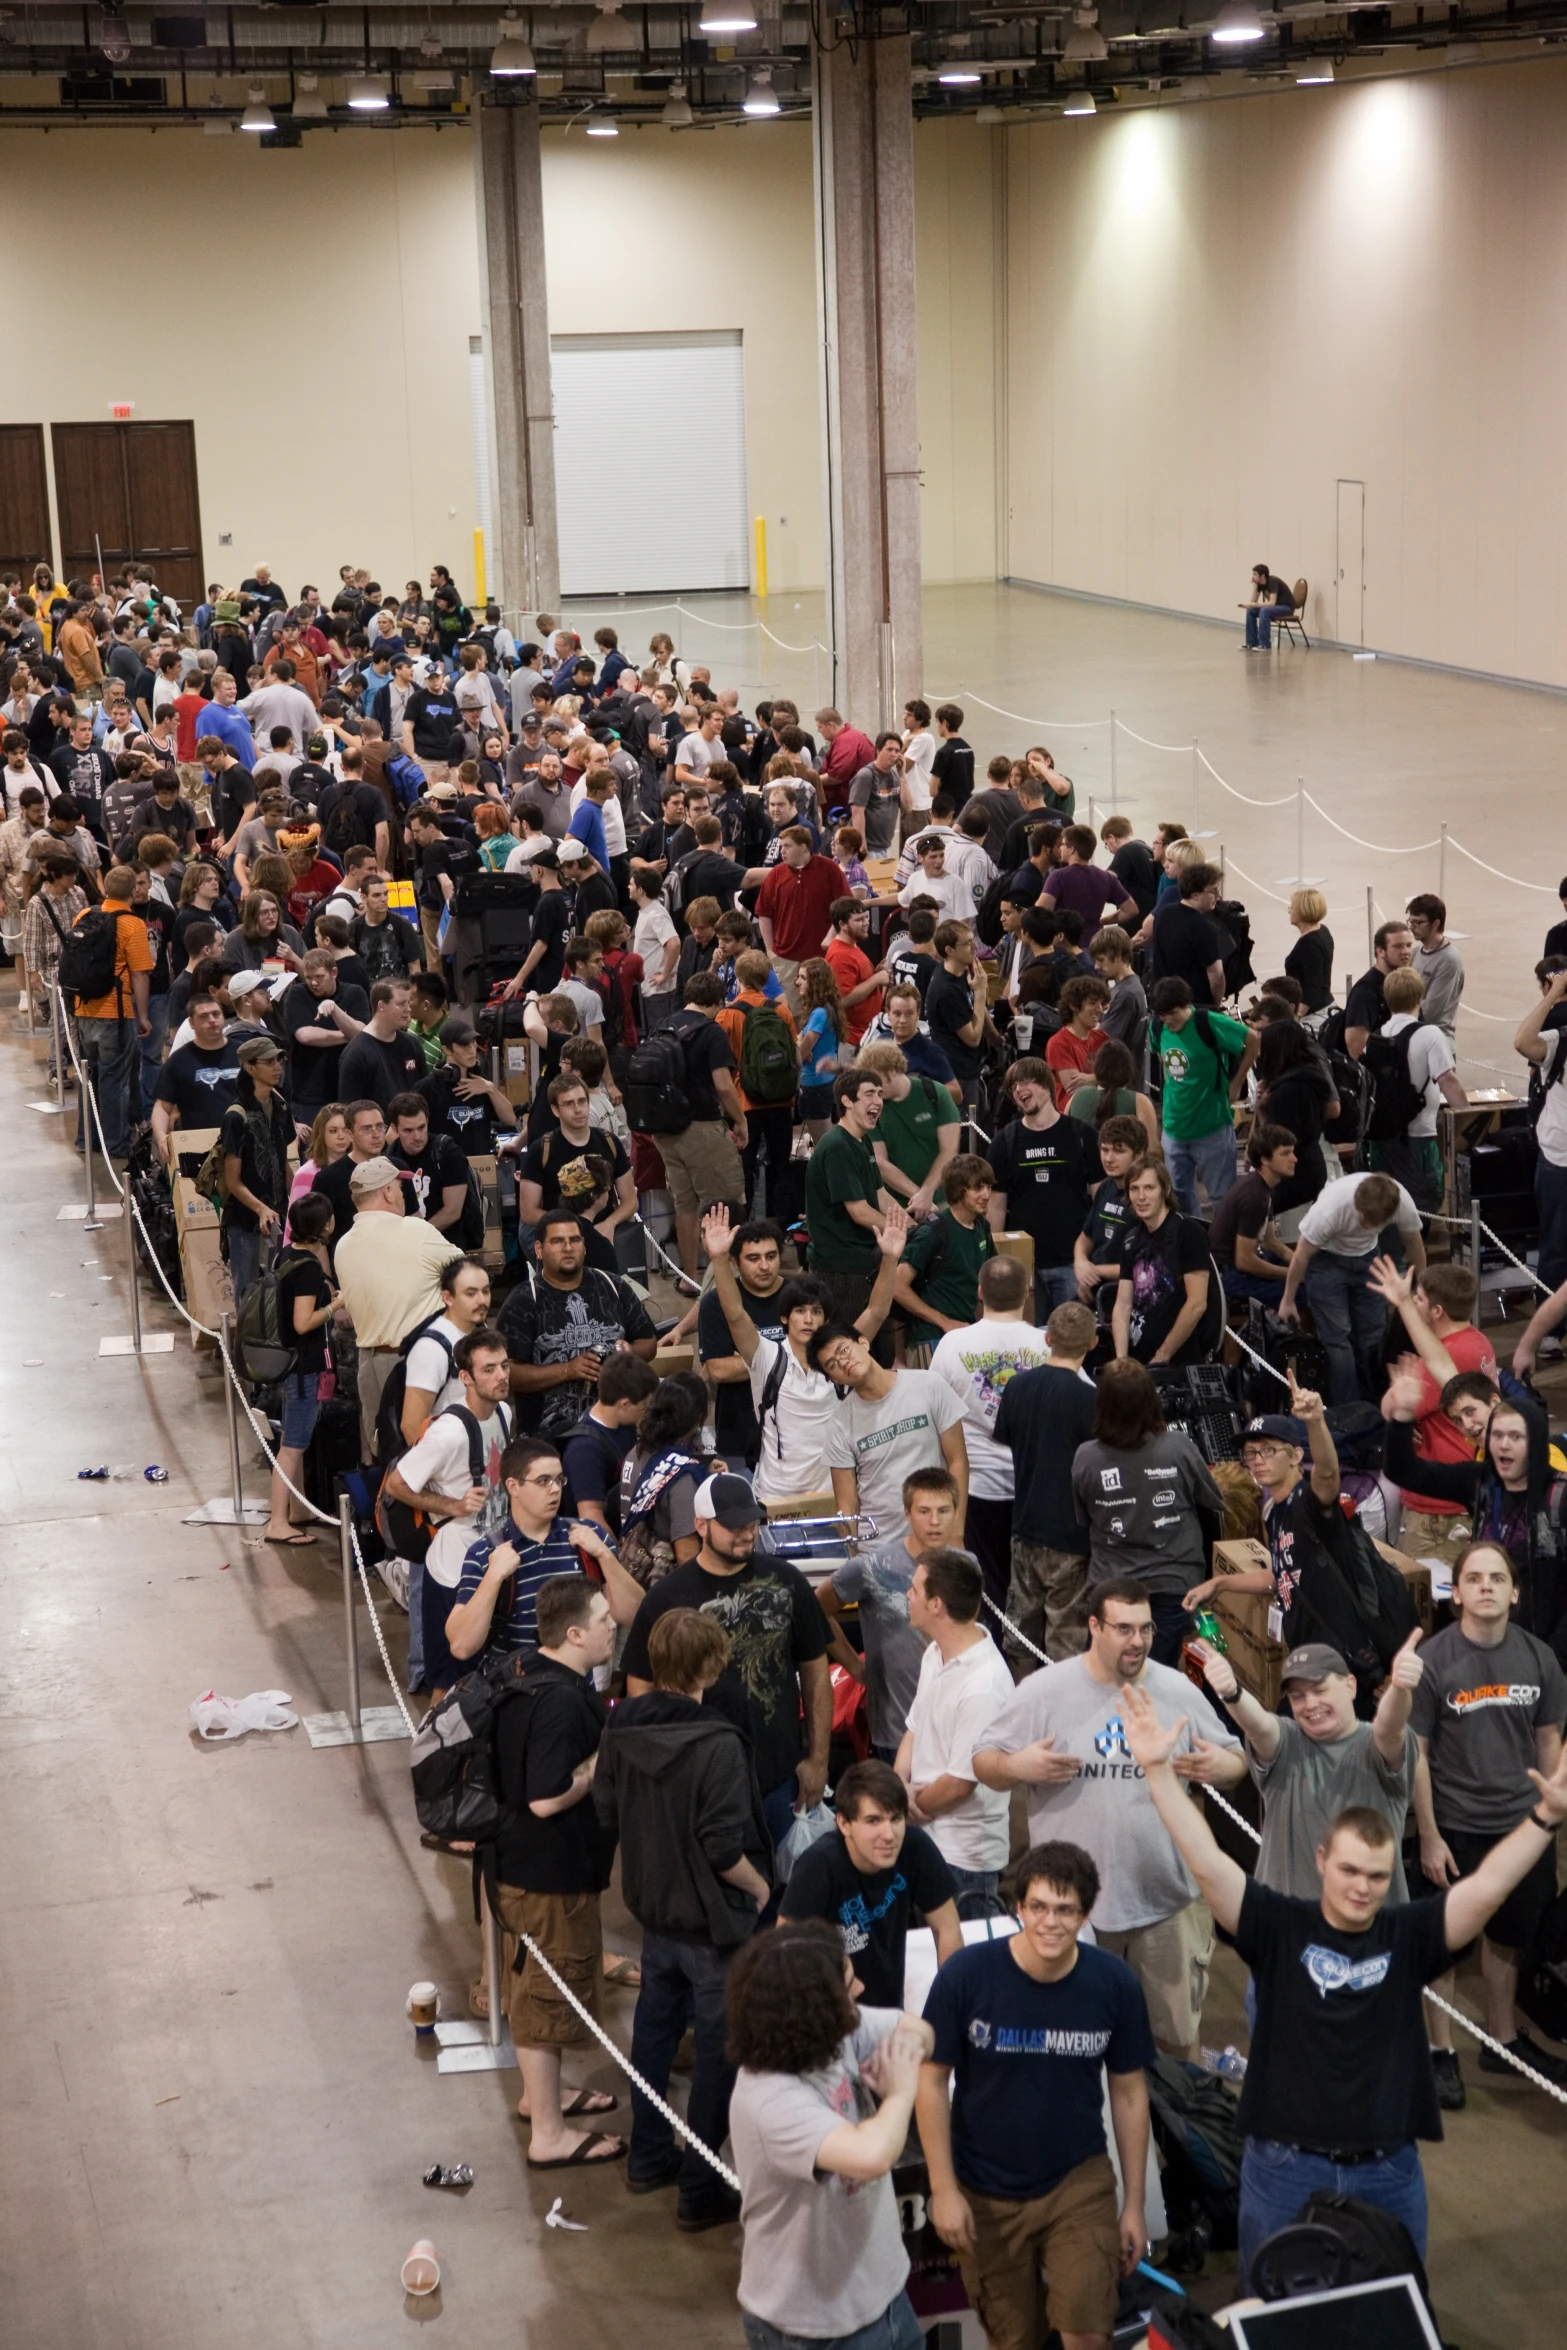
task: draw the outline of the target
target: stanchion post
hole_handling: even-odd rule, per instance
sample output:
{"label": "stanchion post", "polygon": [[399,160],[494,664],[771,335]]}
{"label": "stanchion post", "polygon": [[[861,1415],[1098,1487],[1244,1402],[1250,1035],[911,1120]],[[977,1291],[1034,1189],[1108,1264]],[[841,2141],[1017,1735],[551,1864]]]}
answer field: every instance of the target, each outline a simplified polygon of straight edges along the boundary
{"label": "stanchion post", "polygon": [[353,1504],[347,1492],[340,1492],[338,1505],[349,1688],[347,1712],[352,1731],[357,1739],[361,1730],[361,1696],[354,1599]]}
{"label": "stanchion post", "polygon": [[53,1040],[54,1070],[53,1088],[54,1098],[64,1107],[66,1050],[63,1028],[62,994],[57,983],[51,983],[50,991]]}
{"label": "stanchion post", "polygon": [[488,2045],[498,2051],[504,2045],[504,2021],[502,1943],[500,1922],[487,1890],[484,1897],[488,2027]]}
{"label": "stanchion post", "polygon": [[1118,812],[1118,776],[1117,753],[1116,718],[1115,712],[1112,708],[1109,715],[1110,757],[1110,803],[1112,815]]}
{"label": "stanchion post", "polygon": [[1296,871],[1298,879],[1304,884],[1305,877],[1304,842],[1304,778],[1300,775],[1297,779],[1297,850]]}
{"label": "stanchion post", "polygon": [[1472,1200],[1470,1214],[1470,1267],[1478,1287],[1481,1274],[1481,1220],[1479,1207]]}
{"label": "stanchion post", "polygon": [[1375,924],[1374,897],[1372,885],[1368,885],[1366,891],[1366,911],[1368,964],[1374,964],[1375,950],[1374,946]]}
{"label": "stanchion post", "polygon": [[79,1110],[83,1133],[87,1207],[83,1230],[88,1233],[102,1229],[101,1221],[97,1218],[94,1158],[97,1103],[93,1077],[94,1062],[89,1058],[83,1067],[79,1081]]}
{"label": "stanchion post", "polygon": [[225,1395],[230,1456],[233,1520],[236,1527],[244,1524],[243,1482],[239,1435],[238,1409],[233,1362],[234,1316],[226,1310],[221,1317],[221,1337],[225,1374]]}
{"label": "stanchion post", "polygon": [[139,1356],[143,1351],[142,1317],[139,1284],[135,1225],[130,1172],[127,1168],[122,1205],[122,1216],[128,1244],[128,1270],[133,1351]]}
{"label": "stanchion post", "polygon": [[1200,777],[1200,749],[1198,741],[1194,738],[1192,745],[1192,834],[1195,839],[1199,834]]}
{"label": "stanchion post", "polygon": [[1446,885],[1445,878],[1448,826],[1445,821],[1440,825],[1439,850],[1438,894],[1446,904]]}

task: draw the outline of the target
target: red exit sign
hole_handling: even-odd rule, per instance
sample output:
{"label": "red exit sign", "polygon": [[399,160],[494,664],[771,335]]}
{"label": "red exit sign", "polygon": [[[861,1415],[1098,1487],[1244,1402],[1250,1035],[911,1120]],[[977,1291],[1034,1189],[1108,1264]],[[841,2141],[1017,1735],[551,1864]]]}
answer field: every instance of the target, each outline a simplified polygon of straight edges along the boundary
{"label": "red exit sign", "polygon": [[132,416],[134,404],[129,402],[113,402],[111,406],[111,414],[114,419],[122,421],[128,420]]}

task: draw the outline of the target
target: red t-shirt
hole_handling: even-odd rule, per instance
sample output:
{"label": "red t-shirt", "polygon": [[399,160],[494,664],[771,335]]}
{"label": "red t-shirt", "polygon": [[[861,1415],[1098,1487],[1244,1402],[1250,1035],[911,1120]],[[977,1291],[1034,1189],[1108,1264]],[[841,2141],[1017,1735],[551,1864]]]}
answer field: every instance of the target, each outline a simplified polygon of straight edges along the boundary
{"label": "red t-shirt", "polygon": [[759,892],[756,907],[757,916],[771,921],[774,953],[795,962],[822,955],[830,907],[843,893],[841,871],[831,859],[815,854],[798,871],[780,860],[769,872]]}
{"label": "red t-shirt", "polygon": [[179,762],[191,763],[195,761],[200,718],[209,705],[198,693],[187,691],[178,696],[174,704],[177,720],[176,757]]}
{"label": "red t-shirt", "polygon": [[[850,991],[868,979],[875,967],[866,953],[851,940],[835,938],[826,950],[824,958],[832,971],[841,997],[846,1000]],[[883,992],[879,989],[846,1009],[849,1042],[857,1044],[881,1007]]]}
{"label": "red t-shirt", "polygon": [[[1423,1362],[1419,1368],[1423,1392],[1415,1423],[1415,1445],[1419,1456],[1436,1462],[1465,1463],[1475,1460],[1474,1447],[1464,1433],[1440,1408],[1441,1386]],[[1458,1372],[1478,1371],[1495,1380],[1498,1366],[1492,1344],[1481,1330],[1471,1325],[1444,1337],[1443,1343]],[[1403,1498],[1409,1507],[1435,1515],[1462,1515],[1462,1505],[1406,1491]]]}
{"label": "red t-shirt", "polygon": [[[1096,1027],[1087,1038],[1078,1036],[1069,1028],[1060,1029],[1048,1039],[1045,1055],[1048,1065],[1058,1072],[1068,1069],[1090,1072],[1098,1052],[1109,1039],[1101,1028]],[[1070,1099],[1070,1091],[1063,1086],[1058,1075],[1056,1087],[1057,1108],[1065,1115]]]}
{"label": "red t-shirt", "polygon": [[875,755],[874,745],[862,732],[850,726],[844,726],[827,749],[820,771],[824,777],[836,782],[850,782],[861,768],[871,763]]}

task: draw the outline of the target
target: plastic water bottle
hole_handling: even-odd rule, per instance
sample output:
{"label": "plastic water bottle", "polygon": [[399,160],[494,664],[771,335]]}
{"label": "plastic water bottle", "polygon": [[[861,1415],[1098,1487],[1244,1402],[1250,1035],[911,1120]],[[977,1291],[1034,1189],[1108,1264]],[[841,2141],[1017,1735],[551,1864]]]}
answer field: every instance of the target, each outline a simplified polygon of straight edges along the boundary
{"label": "plastic water bottle", "polygon": [[1200,2049],[1200,2066],[1203,2071],[1237,2083],[1244,2081],[1247,2070],[1247,2058],[1231,2043],[1221,2053],[1204,2046]]}

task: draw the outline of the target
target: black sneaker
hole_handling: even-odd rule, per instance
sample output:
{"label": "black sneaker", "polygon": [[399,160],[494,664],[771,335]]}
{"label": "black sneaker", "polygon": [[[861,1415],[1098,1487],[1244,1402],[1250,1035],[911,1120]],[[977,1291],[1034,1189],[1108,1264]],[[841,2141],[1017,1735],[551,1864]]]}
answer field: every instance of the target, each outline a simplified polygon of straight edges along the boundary
{"label": "black sneaker", "polygon": [[1438,2102],[1440,2109],[1451,2111],[1463,2110],[1468,2100],[1458,2057],[1455,2051],[1433,2047],[1430,2052],[1435,2077]]}
{"label": "black sneaker", "polygon": [[[1520,2031],[1512,2041],[1506,2044],[1508,2054],[1529,2066],[1555,2085],[1567,2084],[1567,2060],[1549,2054],[1531,2039],[1526,2032]],[[1513,2070],[1504,2057],[1483,2044],[1478,2058],[1479,2070],[1502,2075]]]}
{"label": "black sneaker", "polygon": [[742,2199],[731,2191],[726,2191],[719,2197],[688,2209],[677,2208],[675,2225],[680,2232],[696,2233],[739,2222]]}
{"label": "black sneaker", "polygon": [[675,2184],[681,2170],[681,2162],[678,2157],[673,2163],[661,2171],[645,2176],[632,2175],[629,2171],[624,2175],[627,2190],[634,2195],[642,2195],[657,2192]]}

